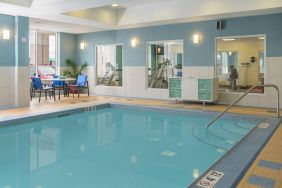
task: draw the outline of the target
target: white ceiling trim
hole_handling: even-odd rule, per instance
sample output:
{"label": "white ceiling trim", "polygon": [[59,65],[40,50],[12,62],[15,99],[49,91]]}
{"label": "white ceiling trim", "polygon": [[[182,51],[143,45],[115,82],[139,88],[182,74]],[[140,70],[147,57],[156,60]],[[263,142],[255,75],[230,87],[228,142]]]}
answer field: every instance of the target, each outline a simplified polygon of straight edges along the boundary
{"label": "white ceiling trim", "polygon": [[[123,16],[119,23],[119,26],[134,24],[134,25],[139,24],[145,23],[156,22],[189,18],[205,17],[210,16],[224,14],[240,12],[246,12],[251,11],[273,9],[273,8],[282,7],[282,0],[227,0],[229,1],[223,0],[174,0],[165,2],[162,3],[145,5],[131,8],[126,11]],[[146,14],[143,13],[146,12]]]}
{"label": "white ceiling trim", "polygon": [[[47,0],[19,0],[0,0],[1,14],[17,15],[31,17],[31,27],[33,28],[38,27],[44,29],[48,27],[59,32],[80,33],[95,31],[121,29],[173,23],[178,23],[232,17],[266,14],[282,12],[282,0],[197,0]],[[118,3],[126,8],[118,23],[103,22],[103,19],[89,19],[67,15],[63,14],[65,13],[73,11],[82,11],[85,9],[93,9],[113,4],[111,3]],[[41,21],[47,25],[42,24],[41,26],[33,23],[34,19],[44,20]],[[30,7],[29,7],[27,2],[32,3]]]}

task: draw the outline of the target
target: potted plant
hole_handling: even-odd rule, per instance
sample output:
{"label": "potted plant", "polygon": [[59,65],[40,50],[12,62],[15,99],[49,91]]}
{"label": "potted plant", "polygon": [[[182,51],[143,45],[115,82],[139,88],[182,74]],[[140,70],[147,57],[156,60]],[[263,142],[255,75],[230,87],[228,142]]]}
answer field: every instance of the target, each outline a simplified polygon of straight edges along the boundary
{"label": "potted plant", "polygon": [[[88,64],[86,62],[82,64],[79,64],[75,62],[75,61],[71,59],[67,59],[65,62],[65,63],[67,66],[69,68],[63,71],[63,76],[67,77],[68,78],[73,78],[77,79],[77,77],[83,73],[86,69],[88,66]],[[72,93],[77,93],[77,90],[73,88],[71,90]]]}
{"label": "potted plant", "polygon": [[82,64],[79,64],[75,62],[75,61],[71,59],[67,59],[65,62],[66,66],[67,64],[68,69],[63,71],[63,75],[66,77],[71,78],[77,78],[79,74],[80,76],[84,70],[85,71],[88,66],[88,64],[86,62]]}

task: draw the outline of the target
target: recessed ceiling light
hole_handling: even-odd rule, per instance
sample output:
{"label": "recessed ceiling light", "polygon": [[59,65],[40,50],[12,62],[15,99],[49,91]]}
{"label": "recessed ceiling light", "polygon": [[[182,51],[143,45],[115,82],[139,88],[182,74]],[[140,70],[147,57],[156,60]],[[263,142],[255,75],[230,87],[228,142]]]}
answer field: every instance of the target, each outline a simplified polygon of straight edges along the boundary
{"label": "recessed ceiling light", "polygon": [[111,7],[118,7],[119,5],[115,3],[111,5],[113,6]]}
{"label": "recessed ceiling light", "polygon": [[232,38],[226,38],[221,40],[226,41],[233,41],[237,39]]}
{"label": "recessed ceiling light", "polygon": [[264,40],[264,37],[260,37],[257,39],[261,40]]}

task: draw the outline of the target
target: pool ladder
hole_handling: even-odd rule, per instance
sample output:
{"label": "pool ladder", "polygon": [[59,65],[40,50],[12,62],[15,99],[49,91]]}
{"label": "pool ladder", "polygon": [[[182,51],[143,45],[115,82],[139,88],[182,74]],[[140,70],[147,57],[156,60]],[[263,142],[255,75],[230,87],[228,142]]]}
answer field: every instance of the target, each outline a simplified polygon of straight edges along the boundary
{"label": "pool ladder", "polygon": [[241,96],[235,101],[226,108],[223,112],[218,115],[207,124],[206,123],[206,128],[208,128],[209,127],[221,117],[230,109],[246,96],[248,94],[253,90],[256,88],[259,88],[264,87],[262,88],[270,87],[275,88],[275,89],[277,92],[277,118],[281,117],[280,116],[280,96],[279,89],[276,85],[272,84],[266,84],[264,85],[257,85],[250,88]]}

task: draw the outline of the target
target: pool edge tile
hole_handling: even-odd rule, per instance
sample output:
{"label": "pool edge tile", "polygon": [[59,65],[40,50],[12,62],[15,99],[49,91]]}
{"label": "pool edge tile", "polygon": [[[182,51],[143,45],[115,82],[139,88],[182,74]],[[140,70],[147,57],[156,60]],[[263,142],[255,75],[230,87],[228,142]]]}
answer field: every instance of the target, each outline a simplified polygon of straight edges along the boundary
{"label": "pool edge tile", "polygon": [[278,171],[282,169],[282,164],[280,163],[275,162],[267,160],[260,160],[258,164],[257,165],[257,166],[270,169],[273,170],[278,170]]}
{"label": "pool edge tile", "polygon": [[251,184],[259,186],[266,188],[274,188],[276,183],[277,182],[273,179],[261,176],[256,175],[252,175],[248,178],[247,183],[250,184]]}

